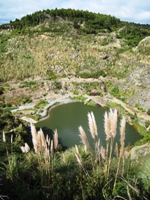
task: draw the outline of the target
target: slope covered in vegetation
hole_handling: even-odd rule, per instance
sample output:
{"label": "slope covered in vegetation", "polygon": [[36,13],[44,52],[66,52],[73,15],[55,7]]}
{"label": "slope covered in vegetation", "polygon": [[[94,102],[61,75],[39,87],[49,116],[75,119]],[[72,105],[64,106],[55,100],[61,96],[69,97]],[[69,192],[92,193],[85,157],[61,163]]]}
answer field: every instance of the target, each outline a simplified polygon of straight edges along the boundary
{"label": "slope covered in vegetation", "polygon": [[[12,21],[8,24],[0,25],[0,68],[1,72],[0,77],[1,82],[13,80],[23,80],[30,77],[33,79],[40,77],[43,79],[55,80],[59,78],[69,77],[92,78],[98,78],[101,76],[105,77],[105,88],[111,93],[125,100],[131,105],[136,105],[143,108],[148,109],[150,104],[148,102],[149,96],[148,92],[150,83],[149,70],[150,70],[149,61],[150,57],[149,53],[150,43],[150,26],[124,22],[112,16],[92,13],[87,11],[83,11],[68,9],[57,9],[53,10],[46,10],[37,12],[26,16],[19,20]],[[114,88],[117,88],[116,92]]]}

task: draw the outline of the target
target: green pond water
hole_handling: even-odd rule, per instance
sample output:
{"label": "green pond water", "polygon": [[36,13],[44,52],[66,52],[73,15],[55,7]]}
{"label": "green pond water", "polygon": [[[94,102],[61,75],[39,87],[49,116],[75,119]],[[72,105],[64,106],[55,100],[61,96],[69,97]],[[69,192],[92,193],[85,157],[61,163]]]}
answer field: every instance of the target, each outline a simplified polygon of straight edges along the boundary
{"label": "green pond water", "polygon": [[[104,113],[109,110],[108,108],[87,106],[80,102],[75,102],[73,103],[69,103],[57,106],[50,111],[50,117],[47,119],[40,122],[36,124],[37,130],[40,126],[43,129],[44,133],[52,133],[53,130],[57,129],[59,137],[60,142],[66,147],[71,147],[75,145],[76,144],[81,144],[81,140],[79,136],[79,132],[78,127],[81,125],[84,129],[87,134],[88,139],[91,146],[93,145],[93,139],[92,139],[89,131],[87,114],[92,111],[94,113],[98,129],[99,139],[100,137],[101,143],[104,147],[105,146],[105,142],[104,123]],[[128,144],[132,145],[138,140],[142,138],[136,130],[131,125],[127,124],[126,123],[126,128],[125,143],[126,147]],[[115,141],[119,143],[120,138],[119,131],[120,124],[118,119],[118,121],[117,135]]]}

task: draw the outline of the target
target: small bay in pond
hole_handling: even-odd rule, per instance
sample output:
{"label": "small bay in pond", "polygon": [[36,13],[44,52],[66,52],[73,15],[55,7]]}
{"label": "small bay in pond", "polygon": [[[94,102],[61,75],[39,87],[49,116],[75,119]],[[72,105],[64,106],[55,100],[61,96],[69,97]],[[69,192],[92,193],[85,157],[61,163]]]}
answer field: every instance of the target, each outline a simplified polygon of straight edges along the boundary
{"label": "small bay in pond", "polygon": [[[87,114],[92,111],[94,114],[96,120],[98,131],[99,137],[103,146],[105,146],[105,142],[104,123],[104,113],[109,110],[108,108],[104,107],[95,107],[82,104],[84,103],[78,102],[72,102],[74,103],[70,103],[56,106],[55,108],[51,109],[50,113],[50,117],[42,121],[37,123],[36,126],[38,128],[42,128],[44,132],[49,133],[53,130],[57,129],[59,138],[64,147],[71,147],[75,145],[76,144],[81,144],[81,140],[79,136],[79,131],[78,129],[80,125],[83,127],[87,135],[90,145],[93,145],[94,142],[91,136],[89,131]],[[126,147],[128,144],[132,145],[138,140],[142,138],[136,130],[131,125],[127,124],[126,124],[125,145]],[[120,122],[118,119],[117,135],[115,141],[119,143],[120,139],[119,128],[120,130]]]}

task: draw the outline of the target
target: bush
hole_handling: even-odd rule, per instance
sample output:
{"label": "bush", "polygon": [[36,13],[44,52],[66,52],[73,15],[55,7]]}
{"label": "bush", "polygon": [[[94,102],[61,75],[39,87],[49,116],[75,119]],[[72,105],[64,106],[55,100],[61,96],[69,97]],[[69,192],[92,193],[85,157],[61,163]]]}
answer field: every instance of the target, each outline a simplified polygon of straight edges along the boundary
{"label": "bush", "polygon": [[116,97],[119,98],[120,98],[119,90],[117,86],[113,87],[110,91],[110,95],[111,94]]}
{"label": "bush", "polygon": [[33,107],[36,109],[44,108],[47,104],[48,106],[48,102],[45,100],[42,100],[38,101],[36,105]]}
{"label": "bush", "polygon": [[62,86],[61,82],[57,81],[54,81],[53,85],[54,89],[60,90],[61,88],[62,90]]}
{"label": "bush", "polygon": [[19,87],[22,88],[27,87],[31,87],[31,86],[36,84],[38,82],[34,81],[31,81],[27,82],[29,81],[25,81],[21,83]]}
{"label": "bush", "polygon": [[145,123],[145,126],[147,129],[150,125],[150,120],[147,120]]}
{"label": "bush", "polygon": [[148,109],[147,114],[150,115],[150,109]]}
{"label": "bush", "polygon": [[30,103],[33,101],[28,97],[22,100],[22,102],[23,104]]}
{"label": "bush", "polygon": [[4,91],[4,88],[0,86],[0,95],[2,95]]}

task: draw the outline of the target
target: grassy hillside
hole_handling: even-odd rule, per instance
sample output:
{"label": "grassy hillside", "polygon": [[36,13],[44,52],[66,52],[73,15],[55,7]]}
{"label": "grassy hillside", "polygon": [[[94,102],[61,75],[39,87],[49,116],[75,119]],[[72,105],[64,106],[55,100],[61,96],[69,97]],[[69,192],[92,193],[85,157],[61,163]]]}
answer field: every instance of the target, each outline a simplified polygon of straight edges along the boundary
{"label": "grassy hillside", "polygon": [[148,92],[150,83],[150,67],[149,63],[150,57],[150,26],[124,22],[114,17],[106,15],[92,13],[87,11],[78,11],[70,9],[57,9],[53,10],[48,10],[40,11],[24,17],[20,20],[16,19],[15,21],[0,26],[0,79],[2,83],[13,80],[22,81],[27,78],[37,79],[37,77],[42,79],[53,80],[66,77],[71,78],[94,78],[105,77],[104,81],[106,90],[114,95],[118,98],[124,100],[131,105],[137,106],[147,109],[150,107],[148,98],[149,100],[150,97]]}
{"label": "grassy hillside", "polygon": [[[148,61],[146,57],[149,53],[149,47],[145,46],[143,50],[138,49],[138,56],[132,53],[132,47],[136,47],[141,40],[150,34],[150,26],[124,23],[117,18],[105,15],[91,13],[86,11],[77,11],[69,9],[68,10],[62,9],[56,10],[48,10],[41,12],[42,11],[24,17],[20,20],[17,19],[9,24],[5,25],[1,25],[1,29],[0,33],[1,39],[0,43],[1,61],[0,65],[1,67],[1,73],[0,78],[3,82],[14,78],[19,79],[23,79],[30,76],[43,76],[48,75],[50,78],[54,73],[56,76],[69,75],[85,77],[92,76],[96,77],[102,74],[113,75],[122,78],[126,77],[129,72],[133,70],[133,66],[129,67],[131,61],[129,55],[133,55],[135,61]],[[121,53],[124,52],[127,57],[127,62],[123,62]],[[133,65],[137,66],[138,62]],[[128,50],[128,54],[124,51]]]}

